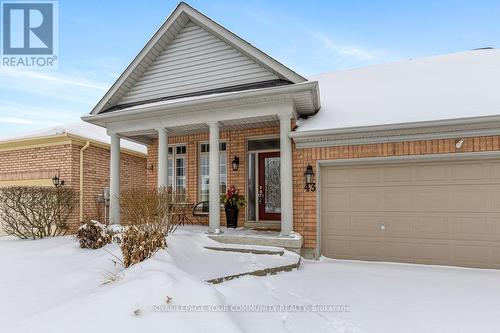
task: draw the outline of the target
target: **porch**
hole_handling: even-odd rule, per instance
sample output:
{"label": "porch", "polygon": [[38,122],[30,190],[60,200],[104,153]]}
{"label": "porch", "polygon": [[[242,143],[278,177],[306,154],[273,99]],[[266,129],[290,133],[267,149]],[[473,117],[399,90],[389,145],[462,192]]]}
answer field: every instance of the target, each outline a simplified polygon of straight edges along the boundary
{"label": "porch", "polygon": [[[279,243],[278,238],[289,237],[295,244],[298,238],[293,232],[292,177],[292,145],[290,136],[292,121],[296,116],[291,100],[278,103],[254,105],[250,108],[238,106],[234,108],[193,114],[174,115],[163,113],[153,118],[128,120],[107,125],[111,137],[110,192],[110,224],[120,224],[119,180],[120,174],[119,160],[121,137],[148,143],[148,187],[171,187],[176,191],[185,193],[187,201],[192,204],[208,201],[208,235],[221,235],[225,219],[224,209],[220,204],[220,194],[225,192],[231,185],[240,190],[247,200],[247,206],[240,210],[238,227],[246,227],[254,229],[271,229],[276,233],[265,240],[257,240],[256,234],[244,236],[246,243],[265,243],[269,245]],[[241,241],[232,231],[220,240],[228,243],[232,238],[236,243]]]}
{"label": "porch", "polygon": [[[148,164],[147,168],[148,184],[150,188],[172,186],[175,190],[184,192],[189,203],[208,201],[208,235],[221,235],[225,219],[224,210],[220,204],[220,195],[232,186],[241,191],[249,203],[239,213],[239,227],[271,229],[279,233],[279,237],[289,237],[295,241],[296,236],[293,230],[293,203],[292,142],[290,136],[293,121],[301,115],[308,115],[318,108],[317,83],[305,83],[242,91],[220,93],[117,106],[82,119],[106,127],[111,139],[110,179],[110,203],[109,220],[111,224],[120,224],[120,140],[124,138],[148,144]],[[232,160],[237,160],[239,165],[233,169]],[[227,236],[222,238],[225,242],[234,238]],[[271,237],[268,241],[277,241],[278,237]],[[247,235],[248,240],[256,240]]]}

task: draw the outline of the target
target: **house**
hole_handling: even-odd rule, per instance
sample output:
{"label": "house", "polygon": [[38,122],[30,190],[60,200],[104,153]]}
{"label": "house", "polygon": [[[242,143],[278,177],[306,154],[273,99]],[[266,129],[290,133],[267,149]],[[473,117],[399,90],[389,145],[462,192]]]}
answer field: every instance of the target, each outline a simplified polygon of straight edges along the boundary
{"label": "house", "polygon": [[[70,220],[70,232],[75,232],[83,218],[96,218],[105,216],[105,202],[97,202],[98,197],[102,198],[104,189],[109,186],[109,171],[110,141],[105,129],[85,122],[79,122],[70,124],[43,129],[20,136],[0,140],[0,187],[17,185],[36,186],[53,186],[53,177],[57,176],[60,182],[64,182],[63,186],[73,188],[80,192],[80,201],[78,210],[74,212]],[[144,145],[124,140],[121,151],[121,183],[124,189],[137,188],[146,184],[146,149]]]}
{"label": "house", "polygon": [[[259,227],[280,230],[270,245],[299,246],[306,257],[328,256],[336,258],[500,268],[500,95],[497,88],[500,83],[500,51],[487,49],[335,72],[304,78],[185,3],[181,2],[115,83],[84,120],[106,128],[111,136],[111,223],[120,224],[119,200],[120,180],[119,158],[121,137],[148,144],[148,187],[171,186],[186,193],[190,202],[209,201],[209,233],[214,237],[255,236]],[[249,203],[240,213],[239,230],[220,233],[225,216],[219,205],[219,195],[232,185],[244,192]],[[307,185],[305,173],[312,177]]]}

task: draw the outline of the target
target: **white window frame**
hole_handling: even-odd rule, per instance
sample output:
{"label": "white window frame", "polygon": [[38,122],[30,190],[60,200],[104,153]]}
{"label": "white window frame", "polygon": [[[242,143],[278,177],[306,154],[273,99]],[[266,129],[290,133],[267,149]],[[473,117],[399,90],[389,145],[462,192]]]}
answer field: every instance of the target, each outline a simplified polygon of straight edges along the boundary
{"label": "white window frame", "polygon": [[[198,158],[199,181],[198,182],[198,199],[201,201],[208,201],[208,192],[206,198],[204,196],[203,190],[202,190],[204,178],[208,180],[209,174],[204,175],[202,169],[206,168],[209,173],[209,150],[202,153],[202,145],[209,145],[209,141],[199,142],[198,149],[199,149]],[[225,149],[223,151],[220,146],[219,156],[220,168],[219,172],[220,178],[220,192],[221,194],[226,192],[228,186],[227,182],[228,174],[228,164],[227,159],[228,145],[226,141],[220,141],[220,145],[225,145]],[[202,163],[202,157],[206,157],[207,165],[203,166]],[[207,186],[209,184],[207,181]]]}
{"label": "white window frame", "polygon": [[[169,152],[168,156],[167,173],[168,178],[167,185],[176,191],[180,188],[182,188],[184,193],[186,193],[187,181],[187,176],[186,178],[187,170],[187,151],[188,147],[187,144],[180,143],[178,144],[173,144],[168,146],[168,149],[172,148],[172,153]],[[179,159],[182,159],[184,163],[183,167],[184,171],[184,175],[179,178],[183,179],[183,187],[178,187],[177,165]],[[185,146],[186,152],[178,155],[177,151],[177,147],[182,147],[180,146]]]}

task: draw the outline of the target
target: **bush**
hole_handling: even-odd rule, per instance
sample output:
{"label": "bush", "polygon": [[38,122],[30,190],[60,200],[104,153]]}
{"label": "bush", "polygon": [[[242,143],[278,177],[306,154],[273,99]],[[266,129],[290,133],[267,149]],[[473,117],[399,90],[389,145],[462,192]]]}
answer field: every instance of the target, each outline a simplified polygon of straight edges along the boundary
{"label": "bush", "polygon": [[94,220],[90,220],[78,228],[77,236],[81,248],[98,249],[111,242],[112,237],[107,228],[106,225],[100,223]]}
{"label": "bush", "polygon": [[34,239],[43,238],[49,236],[57,236],[66,234],[69,228],[68,221],[78,202],[78,193],[70,188],[40,187],[32,186],[29,187],[17,186],[0,188],[0,219],[3,228],[6,233],[24,239]]}
{"label": "bush", "polygon": [[123,257],[124,266],[127,267],[140,262],[150,257],[160,249],[166,249],[166,239],[163,230],[156,228],[150,224],[145,224],[141,225],[128,227],[124,234],[122,235],[120,244]]}
{"label": "bush", "polygon": [[165,234],[173,233],[178,226],[180,220],[179,215],[183,213],[182,208],[182,204],[185,200],[185,196],[172,191],[170,187],[161,189],[136,189],[127,191],[123,191],[120,195],[121,219],[125,225],[150,225],[164,229]]}
{"label": "bush", "polygon": [[128,226],[121,238],[120,244],[123,256],[124,266],[127,267],[142,261],[152,256],[157,250],[166,248],[166,242],[165,237],[170,233],[174,232],[180,222],[179,215],[183,212],[180,208],[184,199],[184,195],[178,194],[168,188],[163,189],[139,189],[122,192],[120,196],[121,215],[122,219]]}

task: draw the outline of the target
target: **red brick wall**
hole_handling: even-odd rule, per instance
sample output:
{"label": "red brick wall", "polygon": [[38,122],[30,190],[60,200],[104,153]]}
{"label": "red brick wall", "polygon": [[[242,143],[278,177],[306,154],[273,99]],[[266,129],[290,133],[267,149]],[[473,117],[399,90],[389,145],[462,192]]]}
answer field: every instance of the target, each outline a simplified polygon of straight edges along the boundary
{"label": "red brick wall", "polygon": [[[238,189],[244,194],[246,193],[246,141],[248,137],[275,134],[279,134],[279,127],[269,127],[265,128],[251,129],[233,131],[220,131],[220,141],[227,141],[228,186],[234,185]],[[169,137],[169,144],[187,143],[187,149],[186,188],[189,201],[195,203],[199,201],[198,185],[199,175],[199,147],[201,142],[208,142],[209,138],[208,133],[202,133],[193,135]],[[158,143],[156,138],[148,148],[148,169],[147,173],[148,185],[151,189],[157,186],[157,175]],[[234,156],[238,156],[240,161],[238,171],[232,171],[231,164]],[[243,226],[246,216],[246,210],[240,210],[238,225]],[[223,211],[221,211],[221,224],[225,225],[225,216]],[[151,164],[154,167],[150,169]]]}
{"label": "red brick wall", "polygon": [[293,149],[293,162],[294,168],[293,172],[294,192],[294,230],[298,232],[304,236],[304,248],[315,248],[316,244],[316,220],[317,216],[316,211],[316,192],[304,192],[304,178],[303,173],[308,163],[314,167],[315,174],[316,172],[316,161],[321,160],[350,159],[368,157],[378,157],[434,154],[466,152],[492,151],[500,150],[500,136],[491,136],[489,137],[482,137],[466,138],[460,150],[458,152],[455,146],[455,139],[448,139],[413,141],[402,142],[332,147],[297,149]]}
{"label": "red brick wall", "polygon": [[[0,175],[15,172],[31,172],[35,173],[39,171],[52,170],[58,171],[60,179],[65,180],[65,185],[79,191],[79,181],[80,153],[81,145],[73,144],[64,144],[45,147],[0,151]],[[100,193],[104,187],[109,186],[109,149],[91,145],[84,153],[84,217],[97,218],[97,207],[95,203],[95,196]],[[121,153],[121,189],[128,189],[142,186],[146,186],[146,158]],[[74,232],[79,225],[79,211],[78,206],[70,218],[71,232]]]}

